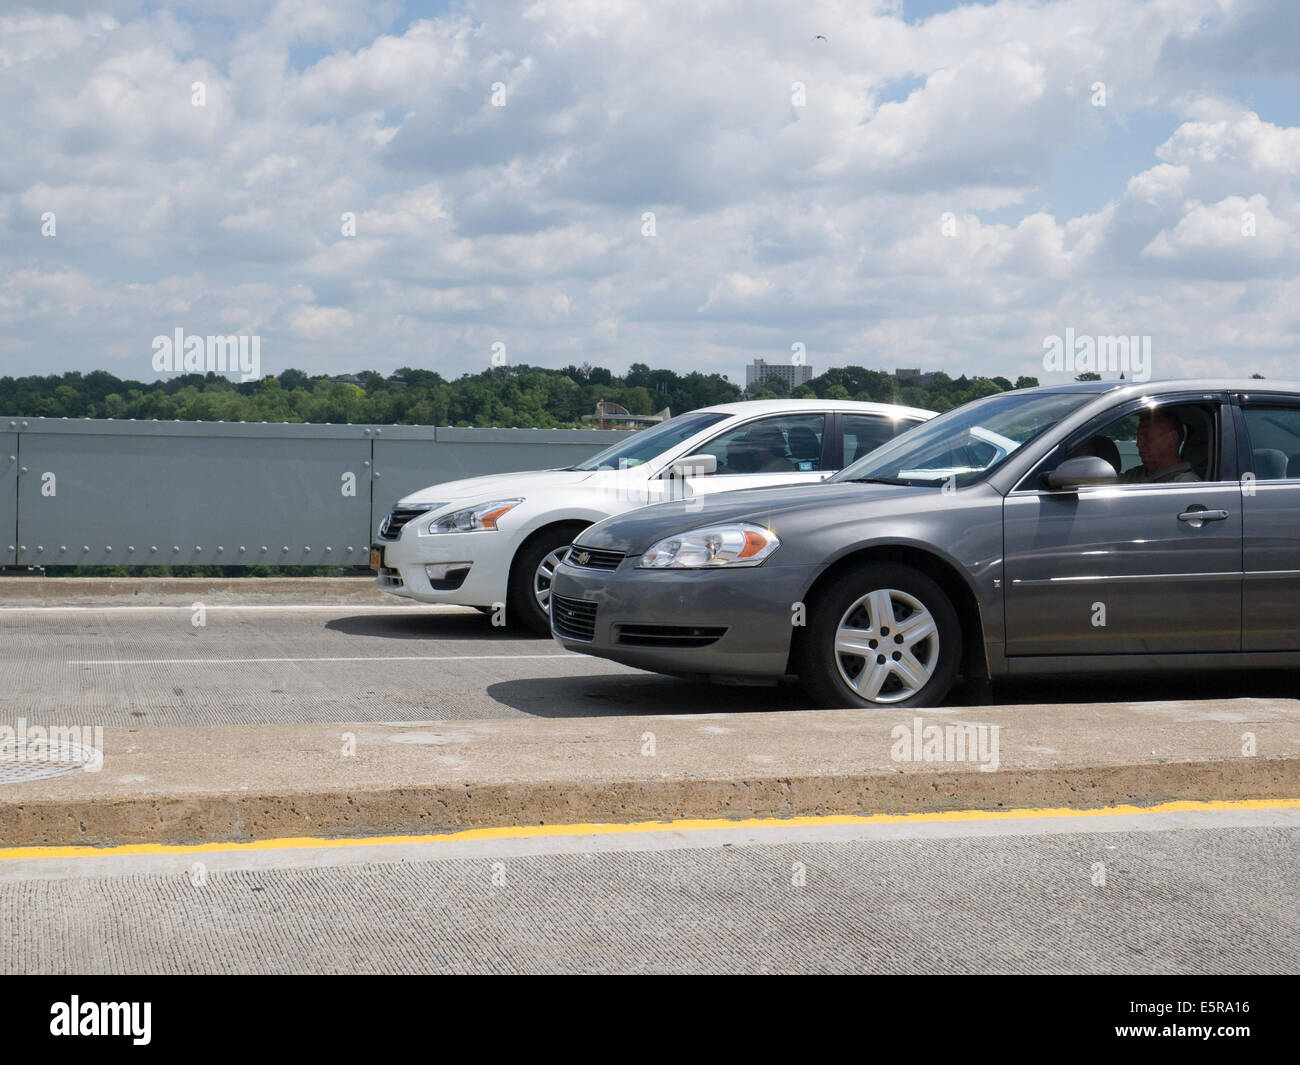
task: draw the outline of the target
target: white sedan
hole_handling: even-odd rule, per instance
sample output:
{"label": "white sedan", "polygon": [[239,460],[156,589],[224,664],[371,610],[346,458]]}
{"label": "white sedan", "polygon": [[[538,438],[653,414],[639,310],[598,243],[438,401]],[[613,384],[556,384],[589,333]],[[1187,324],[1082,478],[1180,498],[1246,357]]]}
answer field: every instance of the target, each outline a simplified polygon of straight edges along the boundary
{"label": "white sedan", "polygon": [[439,484],[402,498],[381,525],[370,556],[379,589],[424,602],[473,606],[497,614],[511,624],[547,634],[551,575],[578,531],[604,518],[655,502],[730,490],[818,481],[934,414],[930,411],[881,403],[797,399],[742,402],[698,409],[635,433],[577,466],[561,469],[491,475]]}

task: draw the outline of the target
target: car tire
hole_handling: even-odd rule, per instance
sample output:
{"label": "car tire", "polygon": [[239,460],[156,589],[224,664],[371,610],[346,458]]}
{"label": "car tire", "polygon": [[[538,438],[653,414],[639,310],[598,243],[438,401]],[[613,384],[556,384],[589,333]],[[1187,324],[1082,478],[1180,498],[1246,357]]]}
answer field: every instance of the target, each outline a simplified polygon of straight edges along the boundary
{"label": "car tire", "polygon": [[[913,708],[938,706],[953,687],[962,654],[961,627],[949,597],[930,577],[910,567],[896,564],[868,563],[837,574],[810,610],[809,624],[798,649],[797,670],[804,689],[823,707]],[[843,648],[862,648],[861,656]]]}
{"label": "car tire", "polygon": [[516,555],[512,565],[508,592],[506,621],[509,626],[542,635],[550,635],[549,612],[538,602],[536,583],[540,578],[539,569],[545,561],[550,566],[584,526],[577,524],[567,524],[544,530],[527,542]]}

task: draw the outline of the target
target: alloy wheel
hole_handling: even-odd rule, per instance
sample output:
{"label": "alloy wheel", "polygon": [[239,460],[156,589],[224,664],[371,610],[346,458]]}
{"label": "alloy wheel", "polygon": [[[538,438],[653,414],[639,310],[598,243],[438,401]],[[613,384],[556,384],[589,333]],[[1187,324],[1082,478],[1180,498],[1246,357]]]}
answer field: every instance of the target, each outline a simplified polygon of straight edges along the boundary
{"label": "alloy wheel", "polygon": [[923,602],[912,594],[896,589],[878,589],[859,598],[843,613],[835,633],[835,661],[841,677],[854,692],[868,701],[884,704],[902,702],[917,694],[932,677],[939,662],[940,649],[938,627],[934,618]]}
{"label": "alloy wheel", "polygon": [[568,552],[567,544],[546,555],[539,564],[534,574],[533,587],[534,595],[539,606],[544,614],[549,614],[549,605],[551,594],[551,587],[554,576],[555,570]]}

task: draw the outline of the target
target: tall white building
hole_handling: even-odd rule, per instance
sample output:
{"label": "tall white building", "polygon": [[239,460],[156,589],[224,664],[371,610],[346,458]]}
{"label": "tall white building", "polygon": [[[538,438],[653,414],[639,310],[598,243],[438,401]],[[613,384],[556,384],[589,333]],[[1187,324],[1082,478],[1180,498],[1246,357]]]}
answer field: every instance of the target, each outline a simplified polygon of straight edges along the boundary
{"label": "tall white building", "polygon": [[767,363],[763,358],[755,358],[752,364],[746,367],[746,390],[751,389],[768,378],[777,377],[785,381],[791,390],[809,381],[814,375],[812,365],[798,365],[791,363]]}

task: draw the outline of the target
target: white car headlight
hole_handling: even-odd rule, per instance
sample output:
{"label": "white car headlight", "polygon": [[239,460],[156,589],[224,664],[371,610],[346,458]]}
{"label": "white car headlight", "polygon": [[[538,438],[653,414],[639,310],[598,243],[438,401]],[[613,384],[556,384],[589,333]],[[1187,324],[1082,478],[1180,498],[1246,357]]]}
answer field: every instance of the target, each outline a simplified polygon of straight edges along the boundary
{"label": "white car headlight", "polygon": [[637,564],[637,568],[684,568],[741,567],[758,565],[780,546],[780,541],[772,531],[762,526],[745,523],[717,525],[694,530],[659,541],[643,554]]}
{"label": "white car headlight", "polygon": [[428,526],[428,533],[446,533],[497,530],[497,520],[524,500],[521,498],[510,499],[487,502],[453,512],[434,519]]}

